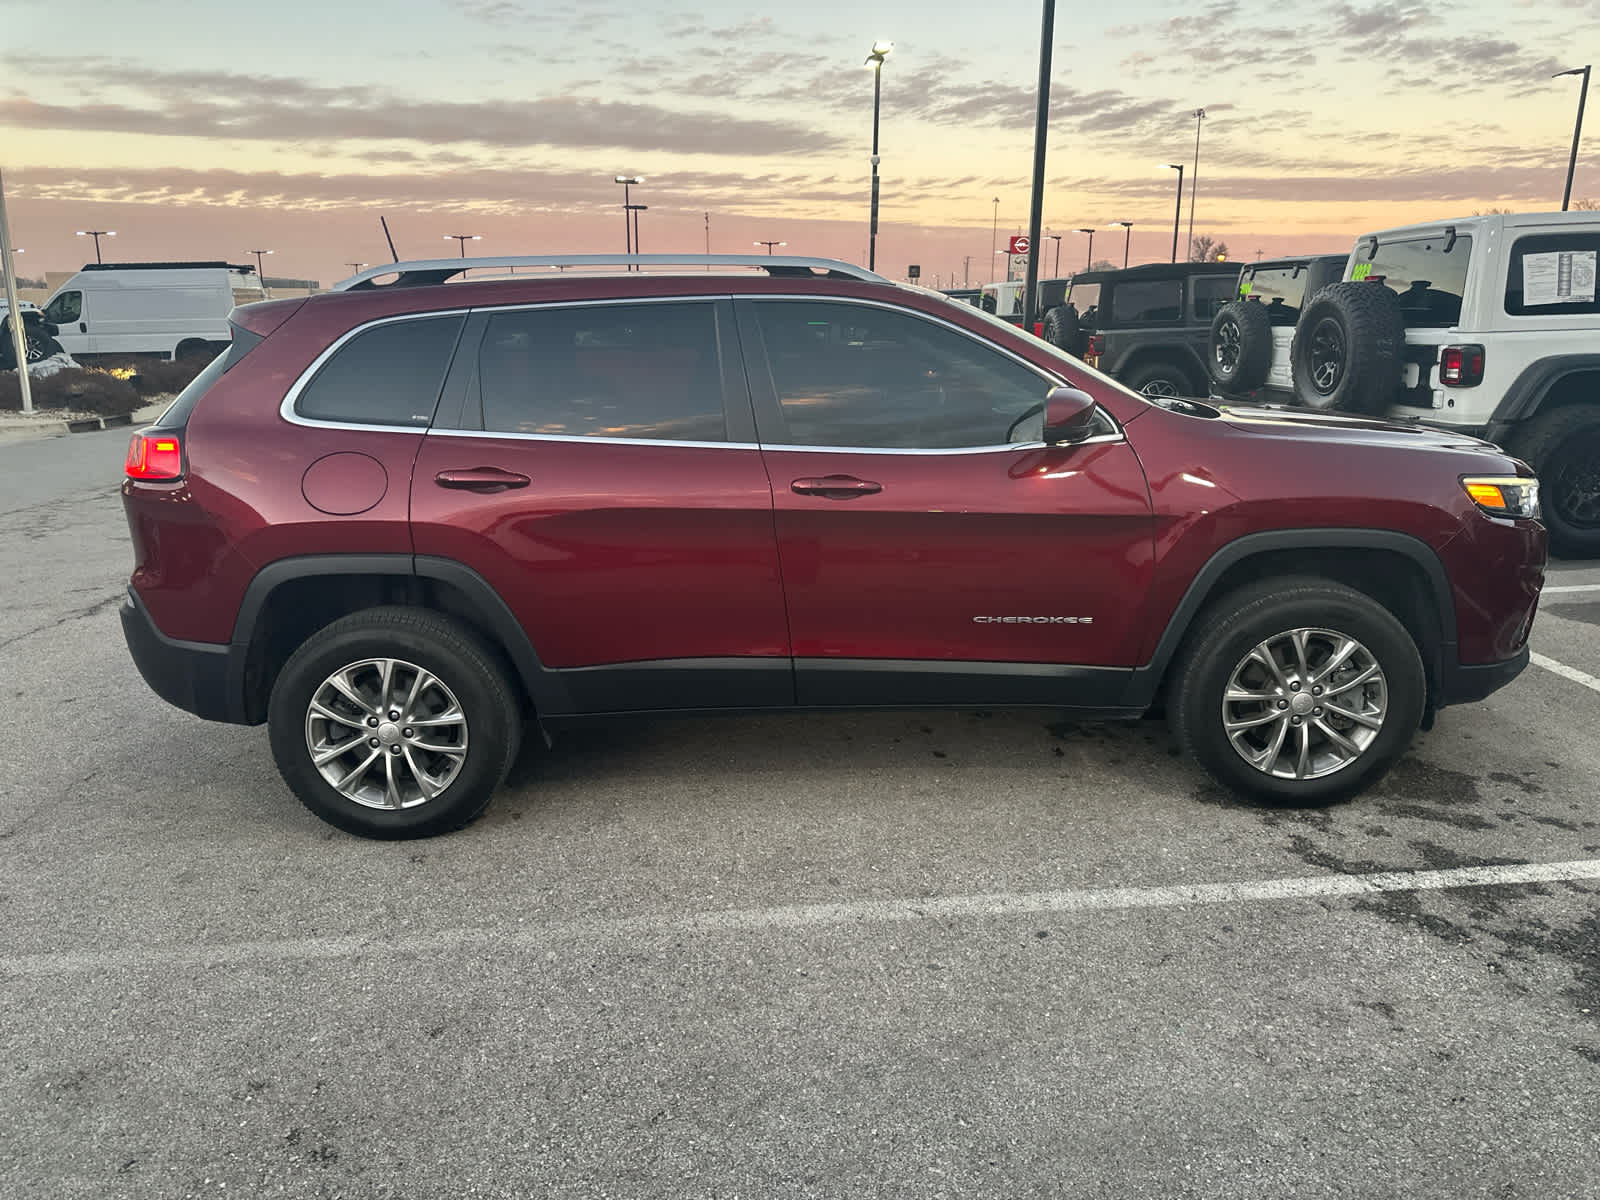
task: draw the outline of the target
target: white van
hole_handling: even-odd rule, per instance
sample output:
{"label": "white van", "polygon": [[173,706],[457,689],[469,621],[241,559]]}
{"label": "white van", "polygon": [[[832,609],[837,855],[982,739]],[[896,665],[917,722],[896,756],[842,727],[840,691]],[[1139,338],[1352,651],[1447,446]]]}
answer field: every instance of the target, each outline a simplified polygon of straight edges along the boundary
{"label": "white van", "polygon": [[226,317],[234,306],[266,298],[255,268],[219,262],[88,264],[53,294],[43,310],[43,319],[58,326],[57,341],[76,360],[93,362],[98,356],[155,355],[166,358],[216,354],[231,340]]}

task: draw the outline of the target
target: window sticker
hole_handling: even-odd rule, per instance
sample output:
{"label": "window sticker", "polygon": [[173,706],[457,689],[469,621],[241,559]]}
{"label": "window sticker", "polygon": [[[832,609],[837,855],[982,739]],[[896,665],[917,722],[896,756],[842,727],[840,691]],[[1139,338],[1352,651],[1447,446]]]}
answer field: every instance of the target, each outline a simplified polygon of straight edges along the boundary
{"label": "window sticker", "polygon": [[1595,300],[1597,251],[1593,250],[1561,251],[1525,254],[1523,258],[1523,303],[1527,306],[1591,303]]}
{"label": "window sticker", "polygon": [[1352,273],[1352,281],[1362,281],[1367,279],[1372,273],[1372,263],[1357,263]]}

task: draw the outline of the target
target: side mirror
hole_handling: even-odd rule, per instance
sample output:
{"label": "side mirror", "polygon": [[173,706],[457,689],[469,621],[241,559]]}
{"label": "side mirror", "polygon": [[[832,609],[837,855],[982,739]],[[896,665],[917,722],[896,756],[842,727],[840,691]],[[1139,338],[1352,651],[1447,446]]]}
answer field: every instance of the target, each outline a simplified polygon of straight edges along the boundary
{"label": "side mirror", "polygon": [[1075,443],[1087,439],[1093,428],[1097,402],[1088,393],[1072,387],[1060,386],[1050,390],[1045,398],[1043,440],[1046,444]]}

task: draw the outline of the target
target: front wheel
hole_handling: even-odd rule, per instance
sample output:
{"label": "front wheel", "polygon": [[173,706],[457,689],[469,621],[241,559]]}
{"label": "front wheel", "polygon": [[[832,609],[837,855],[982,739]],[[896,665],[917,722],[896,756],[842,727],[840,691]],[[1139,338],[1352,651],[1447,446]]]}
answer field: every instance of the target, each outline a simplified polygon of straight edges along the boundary
{"label": "front wheel", "polygon": [[63,353],[63,348],[57,340],[46,335],[31,333],[27,335],[25,346],[27,358],[30,363],[36,363]]}
{"label": "front wheel", "polygon": [[1179,741],[1220,784],[1239,794],[1276,803],[1319,805],[1350,797],[1386,772],[1407,748],[1420,723],[1427,694],[1421,656],[1409,632],[1392,613],[1361,593],[1331,581],[1297,578],[1265,582],[1231,594],[1206,612],[1200,634],[1185,651],[1175,670],[1170,718]]}
{"label": "front wheel", "polygon": [[454,830],[480,815],[508,771],[520,742],[520,712],[511,686],[492,652],[468,628],[432,612],[387,606],[351,614],[313,635],[287,661],[274,684],[268,708],[269,736],[274,757],[284,780],[311,812],[346,832],[383,839],[426,837]]}

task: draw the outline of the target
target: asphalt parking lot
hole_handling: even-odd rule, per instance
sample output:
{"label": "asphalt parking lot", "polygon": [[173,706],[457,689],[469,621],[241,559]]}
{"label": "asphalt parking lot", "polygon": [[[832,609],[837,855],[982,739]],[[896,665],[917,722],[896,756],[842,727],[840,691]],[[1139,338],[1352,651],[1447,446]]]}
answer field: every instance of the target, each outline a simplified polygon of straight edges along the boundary
{"label": "asphalt parking lot", "polygon": [[116,613],[131,558],[115,484],[126,437],[110,431],[0,446],[0,694],[7,717],[0,806],[0,1195],[22,1197],[344,1196],[807,1197],[1600,1197],[1600,903],[1600,564],[1555,563],[1533,641],[1541,663],[1484,704],[1448,710],[1379,789],[1327,812],[1277,811],[1233,802],[1173,753],[1161,723],[1065,725],[1047,711],[614,722],[527,749],[486,818],[455,836],[422,843],[375,844],[332,832],[297,805],[272,767],[263,730],[203,724],[151,696],[126,655]]}

